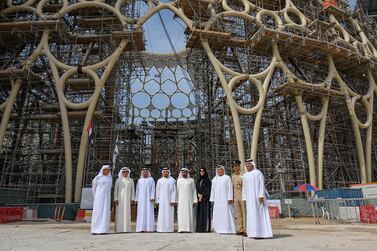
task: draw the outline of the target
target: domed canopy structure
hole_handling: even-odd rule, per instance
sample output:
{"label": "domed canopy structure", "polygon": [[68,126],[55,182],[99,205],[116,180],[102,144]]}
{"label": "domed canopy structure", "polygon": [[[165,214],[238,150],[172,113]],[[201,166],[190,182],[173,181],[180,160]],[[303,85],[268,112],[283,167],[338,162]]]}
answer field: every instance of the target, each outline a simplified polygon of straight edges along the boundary
{"label": "domed canopy structure", "polygon": [[[0,165],[0,192],[5,203],[13,203],[79,201],[82,187],[88,185],[102,163],[111,163],[116,170],[123,166],[130,166],[136,173],[143,167],[149,167],[156,176],[162,166],[177,172],[182,165],[194,171],[203,166],[213,174],[217,163],[230,164],[233,159],[254,158],[265,174],[269,191],[277,193],[291,193],[295,186],[307,182],[320,188],[342,186],[375,180],[377,175],[376,93],[377,45],[367,18],[359,11],[351,9],[346,1],[296,0],[190,0],[170,1],[148,0],[127,1],[121,0],[41,0],[9,0],[0,4],[0,106],[1,114],[0,139],[1,150]],[[374,1],[361,1],[373,11]]]}

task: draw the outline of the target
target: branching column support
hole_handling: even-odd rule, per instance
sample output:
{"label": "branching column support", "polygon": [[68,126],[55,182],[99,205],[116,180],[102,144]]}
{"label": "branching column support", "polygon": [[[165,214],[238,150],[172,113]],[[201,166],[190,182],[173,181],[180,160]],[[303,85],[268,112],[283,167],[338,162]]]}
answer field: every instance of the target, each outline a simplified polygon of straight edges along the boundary
{"label": "branching column support", "polygon": [[[323,187],[323,160],[324,144],[326,121],[328,107],[329,101],[329,97],[324,97],[322,101],[322,110],[320,114],[315,116],[312,115],[307,112],[303,104],[302,95],[294,96],[300,112],[301,119],[305,140],[308,160],[310,184],[316,186],[318,186],[321,190]],[[315,158],[313,148],[312,138],[311,134],[308,120],[313,121],[320,121],[319,133],[318,138],[318,170],[316,173],[315,162]],[[318,184],[317,181],[317,174],[318,176]]]}
{"label": "branching column support", "polygon": [[112,55],[101,77],[96,85],[96,87],[91,99],[87,112],[82,133],[79,152],[77,167],[75,185],[75,194],[74,198],[75,202],[79,202],[81,198],[81,192],[83,180],[84,169],[85,159],[88,141],[88,135],[86,130],[92,118],[93,114],[98,102],[99,97],[104,85],[118,60],[121,55],[126,47],[128,40],[122,40],[117,49]]}
{"label": "branching column support", "polygon": [[[334,77],[338,82],[344,95],[346,98],[346,102],[355,136],[355,140],[359,164],[360,174],[361,183],[366,183],[371,181],[371,170],[372,138],[373,110],[373,104],[374,92],[376,92],[376,84],[373,76],[369,68],[367,73],[369,84],[369,89],[367,95],[361,95],[356,93],[349,87],[346,84],[341,78],[337,72],[336,72]],[[355,106],[357,101],[361,101],[362,104],[366,112],[367,117],[366,122],[362,123],[358,118],[356,113]],[[361,133],[361,129],[367,129],[366,134],[365,151],[363,145]]]}
{"label": "branching column support", "polygon": [[63,97],[64,97],[63,84],[62,80],[59,75],[58,70],[55,64],[49,59],[50,66],[52,73],[54,79],[56,92],[57,94],[62,123],[63,135],[64,144],[65,160],[65,203],[72,203],[72,178],[73,180],[72,173],[72,151],[70,133],[69,122],[68,117],[67,108],[64,102]]}
{"label": "branching column support", "polygon": [[64,147],[65,169],[65,203],[71,203],[72,201],[72,151],[70,133],[69,122],[68,117],[67,108],[64,102],[64,83],[61,78],[58,70],[57,65],[52,58],[52,54],[50,53],[48,45],[49,31],[45,31],[42,38],[41,43],[42,45],[41,52],[45,53],[49,59],[49,63],[54,81],[56,91],[57,95],[62,124],[63,134]]}
{"label": "branching column support", "polygon": [[10,95],[6,101],[2,104],[0,106],[0,110],[4,109],[4,112],[1,120],[0,131],[0,141],[1,153],[3,150],[3,146],[5,134],[8,124],[13,106],[18,93],[19,93],[20,88],[23,81],[19,79],[15,80],[17,81],[11,80],[11,91]]}
{"label": "branching column support", "polygon": [[[298,91],[296,96],[295,94],[295,98],[300,114],[301,120],[305,141],[308,161],[309,171],[309,177],[311,185],[317,186],[321,189],[323,189],[323,178],[324,156],[323,157],[324,150],[324,146],[326,123],[329,101],[330,96],[322,96],[322,103],[321,112],[317,115],[313,115],[306,111],[303,101],[303,93]],[[334,77],[335,70],[335,66],[331,57],[332,56],[327,56],[328,64],[328,74],[326,80],[322,83],[315,85],[311,83],[307,83],[299,79],[295,81],[298,84],[319,88],[323,88],[327,90],[331,89],[331,83]],[[319,131],[317,143],[318,144],[317,161],[318,167],[316,171],[316,163],[313,148],[312,136],[310,130],[309,121],[320,121]],[[289,76],[291,74],[289,70],[284,66],[287,73]]]}
{"label": "branching column support", "polygon": [[245,160],[244,149],[244,148],[241,131],[241,128],[239,119],[239,115],[236,108],[233,104],[232,99],[232,92],[228,85],[227,81],[224,74],[221,69],[208,43],[208,41],[202,41],[202,45],[207,54],[208,57],[218,76],[223,88],[226,95],[227,99],[231,112],[233,121],[233,125],[235,132],[239,159],[243,164]]}
{"label": "branching column support", "polygon": [[[264,109],[264,104],[265,100],[264,98],[263,103],[263,104],[260,108],[257,113],[255,122],[253,130],[252,142],[251,144],[250,155],[251,159],[255,159],[257,158],[257,154],[259,138],[260,129],[261,125],[262,117]],[[280,65],[282,61],[278,50],[277,44],[274,40],[272,44],[273,54],[272,61],[269,68],[267,70],[267,75],[264,81],[263,86],[265,97],[267,93],[271,80],[271,79],[276,67]],[[263,73],[262,75],[259,77],[263,77]]]}
{"label": "branching column support", "polygon": [[[277,61],[280,57],[278,51],[276,41],[273,42],[273,55],[271,63],[267,69],[260,73],[256,74],[248,74],[236,72],[226,67],[216,59],[207,41],[203,40],[202,45],[207,54],[207,55],[219,78],[227,98],[228,104],[231,110],[238,151],[238,156],[241,162],[244,163],[245,157],[244,147],[239,116],[242,115],[249,115],[257,113],[257,118],[253,130],[253,135],[250,153],[251,157],[255,159],[257,151],[259,134],[266,94],[274,71],[279,64]],[[258,89],[259,99],[257,104],[251,108],[244,108],[238,105],[232,96],[232,92],[240,81],[248,81]],[[228,74],[232,77],[228,84],[224,72]]]}
{"label": "branching column support", "polygon": [[[126,47],[128,40],[123,38],[118,47],[110,57],[99,63],[83,67],[81,71],[92,78],[95,84],[95,89],[93,95],[86,101],[82,103],[72,103],[64,96],[64,85],[66,80],[71,76],[77,73],[77,67],[67,65],[60,62],[55,58],[49,49],[48,42],[49,32],[47,29],[43,35],[40,45],[42,45],[40,51],[36,53],[35,57],[39,54],[44,54],[48,57],[50,66],[54,80],[58,99],[62,122],[65,153],[65,171],[66,175],[65,188],[65,203],[72,203],[72,182],[73,178],[72,167],[72,153],[71,140],[67,108],[80,110],[87,109],[81,140],[76,173],[74,199],[75,202],[79,202],[81,198],[81,192],[83,179],[85,156],[87,145],[88,137],[86,129],[91,120],[102,89],[112,70]],[[104,67],[105,69],[100,79],[95,71]],[[64,74],[60,77],[59,70],[65,70]]]}

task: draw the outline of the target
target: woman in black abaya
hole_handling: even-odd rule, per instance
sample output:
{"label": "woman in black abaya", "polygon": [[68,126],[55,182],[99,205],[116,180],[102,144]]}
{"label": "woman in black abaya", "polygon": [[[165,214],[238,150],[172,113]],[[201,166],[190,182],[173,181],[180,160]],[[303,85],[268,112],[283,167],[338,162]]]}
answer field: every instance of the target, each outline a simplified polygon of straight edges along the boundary
{"label": "woman in black abaya", "polygon": [[196,187],[198,199],[196,219],[196,232],[211,232],[211,215],[210,213],[211,209],[211,205],[209,200],[211,191],[211,181],[205,168],[200,168],[199,172],[199,176],[196,182]]}

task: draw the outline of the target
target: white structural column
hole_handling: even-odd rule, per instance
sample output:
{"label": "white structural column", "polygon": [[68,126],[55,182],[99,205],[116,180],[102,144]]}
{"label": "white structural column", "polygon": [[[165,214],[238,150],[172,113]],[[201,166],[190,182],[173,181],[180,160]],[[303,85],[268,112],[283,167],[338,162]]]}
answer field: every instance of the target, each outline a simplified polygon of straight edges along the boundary
{"label": "white structural column", "polygon": [[[273,42],[273,47],[274,53],[269,67],[263,72],[255,74],[248,74],[236,72],[226,67],[217,60],[206,40],[202,40],[201,43],[214,69],[218,76],[224,90],[231,111],[236,138],[238,153],[238,157],[243,165],[245,158],[245,154],[241,128],[239,117],[241,115],[249,115],[257,113],[256,120],[254,126],[250,153],[252,158],[256,158],[257,148],[261,122],[266,94],[273,74],[276,66],[278,65],[277,61],[279,57],[278,54],[276,42]],[[250,84],[254,84],[258,91],[259,97],[258,103],[253,108],[244,108],[238,105],[234,99],[232,94],[237,82],[248,80]],[[228,74],[232,77],[228,84],[228,82],[225,77],[224,72]]]}
{"label": "white structural column", "polygon": [[232,101],[232,92],[219,65],[218,64],[216,59],[209,46],[208,41],[202,41],[202,45],[207,54],[208,57],[217,74],[227,97],[228,104],[230,108],[232,116],[233,121],[233,125],[235,132],[239,159],[243,164],[245,160],[245,159],[243,142],[242,137],[240,124],[238,111],[237,110],[233,102]]}
{"label": "white structural column", "polygon": [[97,84],[87,111],[82,134],[81,139],[78,160],[76,174],[75,188],[74,201],[79,202],[81,198],[81,192],[83,180],[84,169],[85,159],[88,141],[88,135],[86,130],[92,118],[95,109],[97,105],[98,99],[103,88],[108,78],[119,58],[123,52],[126,47],[128,40],[127,39],[123,39],[116,50],[112,55],[102,75],[98,82],[98,87]]}
{"label": "white structural column", "polygon": [[[6,130],[8,126],[8,124],[13,106],[18,93],[20,89],[22,82],[23,81],[19,79],[15,80],[16,81],[11,80],[11,86],[12,84],[10,96],[8,98],[1,106],[4,106],[4,110],[1,121],[0,128],[0,148],[2,153],[4,140]],[[1,109],[3,107],[0,107],[0,111]]]}

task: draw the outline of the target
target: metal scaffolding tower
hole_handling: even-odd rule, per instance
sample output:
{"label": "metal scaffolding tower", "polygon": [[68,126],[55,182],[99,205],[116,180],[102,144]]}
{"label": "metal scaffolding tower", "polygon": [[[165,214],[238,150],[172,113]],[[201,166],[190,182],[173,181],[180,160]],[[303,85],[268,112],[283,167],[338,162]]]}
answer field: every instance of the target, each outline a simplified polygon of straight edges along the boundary
{"label": "metal scaffolding tower", "polygon": [[[133,177],[138,178],[141,167],[150,167],[154,176],[158,177],[163,166],[170,167],[175,176],[182,165],[188,167],[194,177],[200,167],[206,167],[213,177],[216,163],[223,163],[229,168],[232,159],[254,158],[266,177],[266,183],[270,192],[289,194],[295,185],[308,182],[321,188],[344,186],[377,180],[377,153],[376,94],[377,42],[373,22],[364,13],[365,8],[372,15],[374,1],[360,1],[360,9],[351,10],[347,1],[295,0],[191,0],[169,1],[147,0],[141,1],[103,0],[94,1],[78,0],[11,0],[0,3],[0,110],[1,114],[0,135],[0,203],[80,202],[81,188],[89,185],[103,163],[115,165],[115,173],[124,165],[131,167]],[[167,37],[172,53],[152,53],[145,48],[151,42],[144,32],[145,24],[155,15],[159,15],[163,29],[160,37]],[[185,28],[186,48],[177,52],[170,37],[162,11],[171,11]],[[93,136],[87,132],[92,127]]]}

